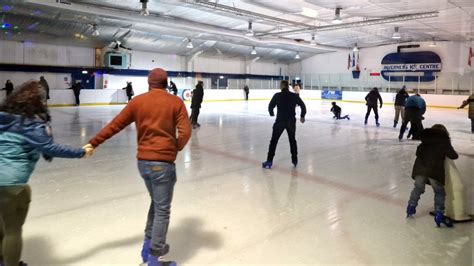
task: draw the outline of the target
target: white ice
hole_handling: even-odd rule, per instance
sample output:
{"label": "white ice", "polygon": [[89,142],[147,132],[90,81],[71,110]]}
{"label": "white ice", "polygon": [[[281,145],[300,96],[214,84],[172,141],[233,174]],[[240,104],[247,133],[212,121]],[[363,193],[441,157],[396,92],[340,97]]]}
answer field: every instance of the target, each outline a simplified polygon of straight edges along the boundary
{"label": "white ice", "polygon": [[[372,115],[367,126],[363,126],[364,104],[340,103],[344,114],[351,114],[351,120],[334,121],[329,111],[331,103],[323,101],[306,101],[308,111],[306,124],[297,124],[297,137],[300,163],[297,169],[292,169],[287,135],[283,134],[278,145],[273,170],[263,170],[260,164],[266,157],[273,120],[266,112],[268,101],[242,102],[204,102],[200,117],[201,129],[194,131],[191,141],[176,161],[178,175],[168,239],[172,249],[166,259],[176,260],[180,265],[326,265],[336,264],[359,265],[473,265],[473,223],[457,224],[454,229],[437,228],[429,212],[433,207],[433,193],[429,187],[421,199],[416,218],[405,219],[405,208],[412,186],[411,171],[414,161],[417,141],[397,141],[398,131],[392,128],[394,106],[384,106],[381,110],[381,127],[376,129]],[[129,127],[100,147],[93,158],[81,160],[55,159],[52,163],[40,162],[32,178],[33,199],[24,230],[24,246],[23,259],[33,265],[138,265],[149,199],[136,165],[136,149],[135,128]],[[123,106],[105,107],[52,108],[53,128],[57,142],[78,146],[86,144],[88,140],[120,111]],[[443,109],[428,109],[424,126],[442,123],[447,126],[460,157],[456,162],[465,183],[469,211],[473,213],[474,136],[470,132],[470,124],[465,110]]]}

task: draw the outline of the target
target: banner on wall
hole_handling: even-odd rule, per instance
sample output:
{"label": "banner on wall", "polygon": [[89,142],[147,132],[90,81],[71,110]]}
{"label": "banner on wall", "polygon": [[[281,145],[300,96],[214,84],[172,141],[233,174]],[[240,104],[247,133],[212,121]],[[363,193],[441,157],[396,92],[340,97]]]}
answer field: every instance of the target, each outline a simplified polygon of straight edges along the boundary
{"label": "banner on wall", "polygon": [[334,91],[325,90],[322,90],[321,93],[321,99],[339,100],[342,100],[342,91],[338,90]]}
{"label": "banner on wall", "polygon": [[435,80],[435,73],[442,71],[442,65],[441,58],[436,53],[428,51],[424,51],[422,52],[412,52],[390,53],[383,58],[381,63],[382,65],[381,75],[385,80],[395,82],[430,82]]}

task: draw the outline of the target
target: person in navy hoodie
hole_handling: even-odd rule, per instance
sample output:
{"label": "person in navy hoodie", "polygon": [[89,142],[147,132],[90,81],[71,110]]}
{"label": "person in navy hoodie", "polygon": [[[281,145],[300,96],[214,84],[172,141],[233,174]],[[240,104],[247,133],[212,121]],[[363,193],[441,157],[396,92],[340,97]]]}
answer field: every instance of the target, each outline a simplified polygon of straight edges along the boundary
{"label": "person in navy hoodie", "polygon": [[81,158],[87,155],[92,155],[93,149],[74,148],[58,144],[54,142],[50,125],[50,118],[46,104],[47,93],[41,88],[40,82],[33,81],[24,84],[6,99],[0,107],[0,236],[0,265],[9,266],[26,265],[20,261],[22,246],[22,227],[25,221],[31,199],[31,191],[28,181],[41,155],[50,162],[53,157],[72,158]]}

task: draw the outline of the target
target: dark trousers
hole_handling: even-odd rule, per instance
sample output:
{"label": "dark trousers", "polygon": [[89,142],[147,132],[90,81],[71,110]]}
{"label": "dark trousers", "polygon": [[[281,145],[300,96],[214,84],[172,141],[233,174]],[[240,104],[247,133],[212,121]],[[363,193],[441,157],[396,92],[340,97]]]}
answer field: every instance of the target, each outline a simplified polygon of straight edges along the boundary
{"label": "dark trousers", "polygon": [[18,185],[16,186],[0,187],[0,261],[2,261],[4,266],[15,266],[19,265],[22,249],[22,227],[26,219],[31,199],[31,190],[29,185]]}
{"label": "dark trousers", "polygon": [[346,115],[342,117],[341,116],[341,112],[335,112],[334,115],[337,120],[346,119],[350,116]]}
{"label": "dark trousers", "polygon": [[198,122],[198,117],[200,112],[200,108],[192,108],[190,119],[192,124],[197,124]]}
{"label": "dark trousers", "polygon": [[249,97],[249,93],[247,92],[245,92],[245,98],[246,102],[249,98],[248,95]]}
{"label": "dark trousers", "polygon": [[78,94],[74,94],[75,97],[75,101],[77,106],[80,105],[80,95]]}
{"label": "dark trousers", "polygon": [[406,107],[405,110],[405,115],[400,131],[400,136],[404,137],[403,136],[403,135],[406,129],[408,123],[411,123],[411,128],[410,132],[412,133],[413,137],[413,139],[420,139],[421,132],[423,131],[423,126],[421,120],[422,114],[420,109],[415,107]]}
{"label": "dark trousers", "polygon": [[474,133],[474,119],[471,119],[471,133]]}
{"label": "dark trousers", "polygon": [[292,158],[292,162],[297,162],[298,158],[297,146],[297,142],[295,138],[296,130],[296,121],[278,122],[277,120],[273,126],[273,130],[272,137],[270,142],[269,149],[267,157],[267,161],[272,162],[275,155],[276,148],[278,143],[279,139],[285,129],[287,131],[290,147]]}
{"label": "dark trousers", "polygon": [[367,121],[372,109],[373,109],[375,116],[375,120],[378,122],[379,117],[378,112],[378,107],[376,104],[375,106],[371,105],[367,105],[367,112],[365,118],[366,123]]}
{"label": "dark trousers", "polygon": [[128,95],[127,98],[128,96],[128,102],[130,102],[132,98],[132,95]]}

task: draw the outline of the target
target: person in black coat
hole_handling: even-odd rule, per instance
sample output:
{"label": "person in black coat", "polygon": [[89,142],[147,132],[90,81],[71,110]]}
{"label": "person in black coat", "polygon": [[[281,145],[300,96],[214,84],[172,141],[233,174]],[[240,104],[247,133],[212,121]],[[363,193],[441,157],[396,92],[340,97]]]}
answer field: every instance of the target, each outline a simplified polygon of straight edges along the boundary
{"label": "person in black coat", "polygon": [[50,88],[48,83],[44,77],[45,76],[41,76],[40,79],[39,84],[40,82],[41,87],[45,90],[46,96],[46,97],[49,101],[50,97]]}
{"label": "person in black coat", "polygon": [[451,227],[452,223],[449,219],[444,217],[445,201],[445,169],[444,164],[446,157],[454,160],[458,158],[458,155],[452,146],[447,129],[442,125],[437,124],[430,128],[424,129],[421,135],[421,143],[418,147],[416,153],[416,160],[413,168],[412,177],[415,181],[414,188],[411,193],[407,208],[407,217],[414,215],[421,195],[424,193],[426,183],[432,186],[435,196],[434,201],[435,217],[435,221],[439,227],[443,222],[446,226]]}
{"label": "person in black coat", "polygon": [[398,125],[400,114],[403,122],[405,111],[405,104],[406,100],[409,96],[409,94],[405,91],[406,86],[403,86],[398,92],[396,95],[395,100],[394,107],[395,105],[395,112],[394,123],[393,127],[396,128],[397,125],[397,123]]}
{"label": "person in black coat", "polygon": [[248,85],[245,85],[243,89],[244,90],[245,100],[248,101],[249,97],[249,89]]}
{"label": "person in black coat", "polygon": [[365,98],[367,107],[367,112],[365,118],[365,123],[363,124],[367,125],[368,121],[368,118],[372,109],[374,110],[376,125],[378,127],[380,126],[379,122],[378,107],[378,100],[380,103],[380,108],[382,108],[383,102],[380,94],[379,93],[378,88],[374,87],[367,95]]}
{"label": "person in black coat", "polygon": [[71,88],[73,91],[75,98],[75,106],[79,106],[80,104],[80,93],[83,88],[80,82],[76,82]]}
{"label": "person in black coat", "polygon": [[125,90],[126,90],[126,94],[128,98],[128,102],[131,101],[131,100],[134,95],[134,91],[132,86],[132,82],[127,82],[127,86],[122,89]]}
{"label": "person in black coat", "polygon": [[13,92],[14,88],[14,87],[13,83],[9,80],[7,80],[5,84],[5,86],[4,90],[6,90],[6,96],[8,96]]}
{"label": "person in black coat", "polygon": [[342,109],[335,103],[337,102],[332,102],[332,107],[330,111],[333,112],[334,116],[333,118],[335,118],[337,120],[345,119],[350,120],[349,115],[346,115],[342,117],[341,116]]}
{"label": "person in black coat", "polygon": [[172,94],[176,96],[178,94],[178,90],[176,84],[172,81],[170,81],[170,85],[169,88],[172,93]]}
{"label": "person in black coat", "polygon": [[201,106],[203,99],[204,96],[203,81],[198,81],[198,83],[192,93],[191,108],[192,112],[190,117],[191,123],[194,129],[195,128],[200,127],[200,124],[198,122],[198,118],[200,111]]}
{"label": "person in black coat", "polygon": [[281,81],[281,92],[275,94],[269,104],[268,109],[270,116],[274,117],[274,109],[276,106],[278,110],[276,120],[273,126],[272,136],[266,161],[262,163],[262,167],[269,169],[272,167],[276,149],[281,134],[286,130],[289,138],[291,154],[292,156],[292,163],[296,168],[298,161],[297,143],[295,138],[296,132],[296,114],[295,110],[297,105],[301,107],[300,122],[305,123],[306,106],[300,97],[296,94],[289,91],[289,85],[288,81]]}

